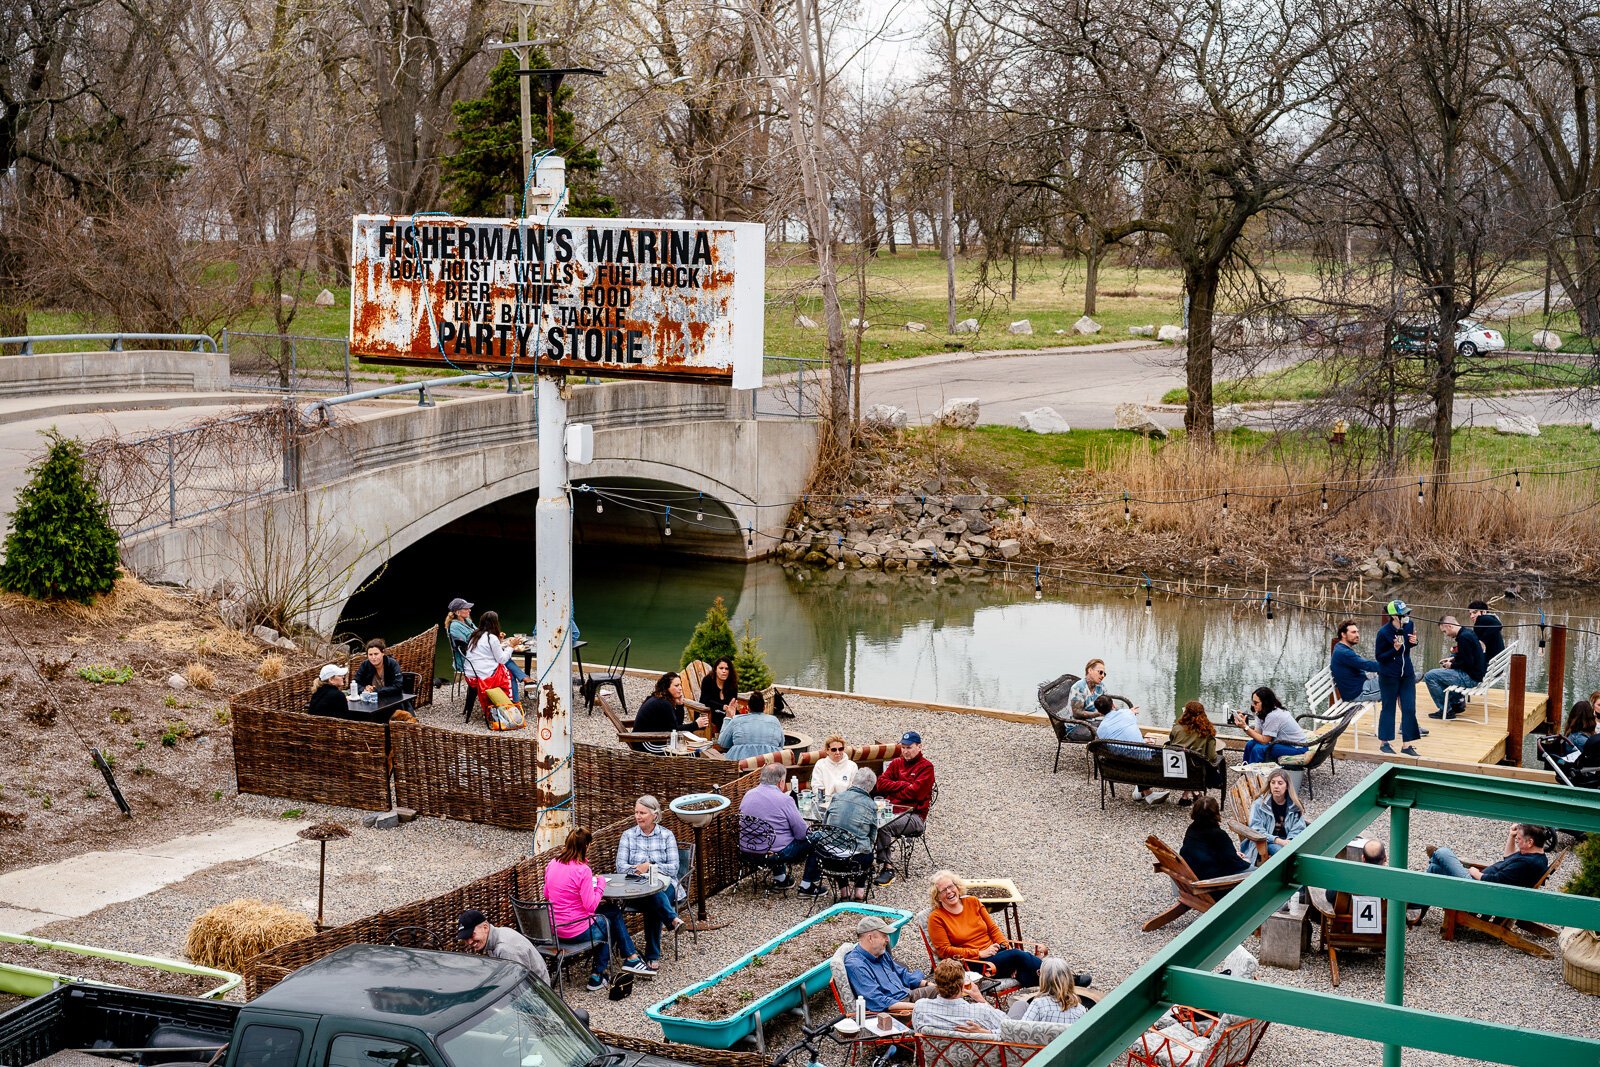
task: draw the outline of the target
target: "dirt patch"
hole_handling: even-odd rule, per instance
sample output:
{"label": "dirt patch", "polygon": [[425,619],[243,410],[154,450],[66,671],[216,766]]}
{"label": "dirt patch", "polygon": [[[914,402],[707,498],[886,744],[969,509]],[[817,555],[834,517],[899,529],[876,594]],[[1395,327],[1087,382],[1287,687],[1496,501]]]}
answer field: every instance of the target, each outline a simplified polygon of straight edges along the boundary
{"label": "dirt patch", "polygon": [[712,1021],[729,1018],[786,983],[797,978],[833,954],[844,935],[845,927],[839,925],[847,918],[855,919],[854,914],[838,914],[827,918],[775,946],[771,951],[753,958],[748,964],[709,987],[693,994],[679,995],[664,1012],[675,1017]]}
{"label": "dirt patch", "polygon": [[[291,670],[313,663],[309,655],[269,649],[226,627],[208,601],[123,578],[92,605],[44,602],[0,593],[0,609],[11,632],[0,630],[0,740],[14,756],[0,765],[0,870],[12,870],[96,850],[131,847],[222,824],[235,818],[230,719],[226,707],[227,695],[257,683],[257,667],[269,654],[285,657]],[[122,816],[89,756],[93,747],[103,751],[135,816]],[[173,673],[188,675],[196,663],[216,678],[212,688],[171,690],[166,681]]]}
{"label": "dirt patch", "polygon": [[181,974],[27,944],[0,943],[0,963],[23,966],[95,981],[149,991],[194,996],[216,987],[221,981],[215,977]]}

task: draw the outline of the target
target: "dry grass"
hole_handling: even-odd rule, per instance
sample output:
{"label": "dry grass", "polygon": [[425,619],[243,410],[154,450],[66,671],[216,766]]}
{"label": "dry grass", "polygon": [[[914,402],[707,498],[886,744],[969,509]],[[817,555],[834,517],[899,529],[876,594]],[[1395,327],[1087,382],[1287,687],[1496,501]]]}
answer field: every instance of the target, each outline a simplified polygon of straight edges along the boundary
{"label": "dry grass", "polygon": [[280,655],[273,653],[263,658],[256,668],[256,674],[264,681],[272,681],[281,677],[285,669],[285,659]]}
{"label": "dry grass", "polygon": [[259,652],[259,645],[245,635],[219,625],[199,626],[192,622],[165,621],[145,624],[130,629],[127,636],[129,640],[147,642],[168,653],[178,656],[193,656],[253,657]]}
{"label": "dry grass", "polygon": [[[1519,491],[1512,477],[1493,477],[1490,471],[1458,471],[1449,486],[1436,486],[1425,467],[1417,466],[1383,478],[1336,475],[1319,459],[1272,459],[1224,443],[1212,451],[1179,443],[1154,452],[1131,450],[1111,455],[1095,474],[1096,496],[1114,498],[1106,506],[1054,513],[1052,525],[1065,524],[1070,536],[1093,538],[1109,557],[1199,561],[1227,558],[1248,570],[1265,572],[1269,564],[1314,570],[1334,553],[1358,557],[1387,544],[1430,572],[1502,571],[1530,566],[1575,578],[1600,574],[1600,499],[1595,472],[1526,480]],[[1120,493],[1127,492],[1130,521],[1125,521]]]}
{"label": "dry grass", "polygon": [[128,619],[179,618],[189,613],[190,609],[185,600],[171,593],[147,585],[133,577],[125,575],[117,579],[111,591],[89,604],[68,600],[38,600],[7,591],[0,591],[0,609],[30,615],[51,615],[68,622],[86,625],[106,624]]}
{"label": "dry grass", "polygon": [[207,690],[213,687],[216,681],[216,674],[201,662],[192,662],[185,667],[184,675],[191,686],[200,690]]}
{"label": "dry grass", "polygon": [[185,953],[194,963],[239,973],[250,958],[289,942],[314,935],[316,927],[308,916],[277,905],[249,899],[236,899],[208,910],[195,919],[187,934]]}

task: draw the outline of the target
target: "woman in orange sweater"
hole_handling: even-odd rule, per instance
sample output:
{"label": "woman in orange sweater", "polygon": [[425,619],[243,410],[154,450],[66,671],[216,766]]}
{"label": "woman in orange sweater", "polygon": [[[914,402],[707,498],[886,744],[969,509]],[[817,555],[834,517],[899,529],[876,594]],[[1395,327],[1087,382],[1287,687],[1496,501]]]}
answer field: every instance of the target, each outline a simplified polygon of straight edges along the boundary
{"label": "woman in orange sweater", "polygon": [[994,967],[994,978],[1014,977],[1023,988],[1037,986],[1041,956],[1009,946],[995,921],[978,899],[965,894],[965,885],[951,870],[941,870],[932,876],[930,898],[932,906],[927,922],[935,958],[986,962]]}

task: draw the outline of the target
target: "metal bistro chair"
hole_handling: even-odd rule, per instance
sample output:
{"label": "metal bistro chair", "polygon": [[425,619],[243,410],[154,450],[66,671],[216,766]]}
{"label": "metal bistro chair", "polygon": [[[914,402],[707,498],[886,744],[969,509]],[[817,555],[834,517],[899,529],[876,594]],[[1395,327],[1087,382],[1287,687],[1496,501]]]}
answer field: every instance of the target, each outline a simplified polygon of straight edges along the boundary
{"label": "metal bistro chair", "polygon": [[758,888],[763,884],[770,881],[772,860],[777,833],[770,823],[760,817],[740,814],[736,880],[740,882],[752,876],[754,886]]}
{"label": "metal bistro chair", "polygon": [[600,689],[609,686],[615,688],[623,713],[627,712],[623,683],[631,647],[631,638],[624,638],[617,644],[605,673],[589,676],[582,684],[587,713],[592,713],[597,693]]}
{"label": "metal bistro chair", "polygon": [[[813,853],[817,856],[820,875],[827,882],[832,893],[832,903],[853,902],[857,882],[863,882],[869,900],[873,891],[873,855],[870,845],[865,853],[857,852],[855,839],[843,828],[826,826],[813,831],[808,838]],[[809,915],[824,898],[820,895],[810,898]]]}
{"label": "metal bistro chair", "polygon": [[423,948],[441,950],[445,947],[444,939],[435,931],[423,926],[410,925],[395,928],[384,941],[385,945],[412,948]]}
{"label": "metal bistro chair", "polygon": [[408,711],[415,711],[418,699],[420,699],[422,675],[417,672],[401,671],[402,692],[413,694],[410,698],[402,702],[401,707]]}
{"label": "metal bistro chair", "polygon": [[[684,890],[685,894],[682,902],[675,902],[681,913],[686,912],[696,904],[695,889],[695,870],[696,852],[694,843],[686,844],[680,842],[677,847],[678,865],[678,877],[675,885]],[[679,940],[683,929],[687,928],[691,934],[691,941],[697,948],[698,944],[697,930],[693,920],[686,920],[684,924],[673,931],[674,953],[675,962],[679,957]]]}
{"label": "metal bistro chair", "polygon": [[557,937],[548,901],[526,901],[510,898],[514,919],[519,930],[534,946],[547,961],[554,975],[558,995],[564,999],[564,975],[562,966],[566,961],[580,957],[597,949],[601,942],[592,938],[564,941]]}
{"label": "metal bistro chair", "polygon": [[904,834],[897,838],[896,843],[898,854],[899,872],[907,877],[911,874],[916,845],[920,842],[928,859],[931,868],[936,869],[939,865],[932,855],[927,842],[927,832],[933,809],[940,796],[939,784],[935,782],[930,795],[927,815],[923,821],[923,829],[917,832]]}
{"label": "metal bistro chair", "polygon": [[470,722],[477,699],[477,689],[467,682],[466,667],[466,641],[451,637],[450,642],[453,664],[461,664],[453,669],[452,696],[456,695],[462,687],[466,692],[463,710],[465,722]]}

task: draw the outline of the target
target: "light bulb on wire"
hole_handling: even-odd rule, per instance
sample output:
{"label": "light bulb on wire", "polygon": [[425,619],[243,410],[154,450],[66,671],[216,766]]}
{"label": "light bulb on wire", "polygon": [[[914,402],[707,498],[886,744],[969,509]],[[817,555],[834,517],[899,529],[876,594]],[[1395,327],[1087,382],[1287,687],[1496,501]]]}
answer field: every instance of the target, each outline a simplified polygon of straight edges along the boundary
{"label": "light bulb on wire", "polygon": [[1042,593],[1041,570],[1040,566],[1036,564],[1034,579],[1034,600],[1042,600]]}
{"label": "light bulb on wire", "polygon": [[703,523],[704,519],[703,508],[703,491],[697,499],[697,508],[694,520],[698,523]]}
{"label": "light bulb on wire", "polygon": [[747,548],[753,548],[753,524],[747,524]]}
{"label": "light bulb on wire", "polygon": [[665,508],[665,515],[664,536],[668,537],[672,536],[671,521],[671,508],[669,506]]}
{"label": "light bulb on wire", "polygon": [[1224,490],[1221,511],[1223,517],[1226,518],[1229,512],[1228,497],[1229,495],[1227,490]]}
{"label": "light bulb on wire", "polygon": [[1027,494],[1023,494],[1022,500],[1021,518],[1028,518],[1028,499]]}
{"label": "light bulb on wire", "polygon": [[1520,469],[1515,472],[1516,481],[1515,479],[1515,491],[1520,493],[1522,489],[1522,484],[1520,476]]}
{"label": "light bulb on wire", "polygon": [[1418,480],[1417,503],[1420,505],[1424,503],[1424,489],[1422,480]]}
{"label": "light bulb on wire", "polygon": [[1328,509],[1327,487],[1324,485],[1321,490],[1320,507],[1322,511],[1326,512]]}
{"label": "light bulb on wire", "polygon": [[595,506],[595,510],[596,514],[603,514],[604,509],[603,506],[603,500],[597,496]]}
{"label": "light bulb on wire", "polygon": [[1131,510],[1129,500],[1129,495],[1125,490],[1124,497],[1124,517],[1125,523],[1131,523]]}

